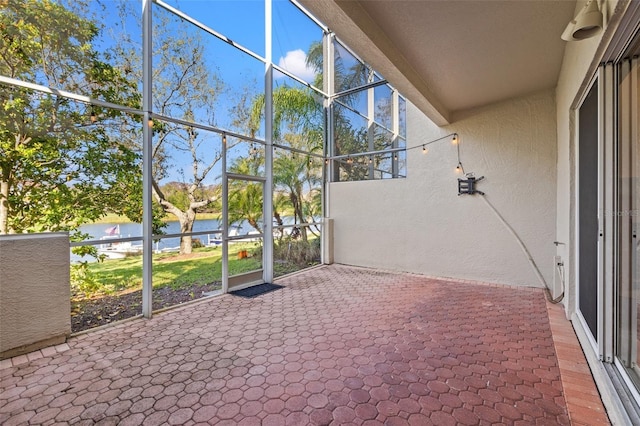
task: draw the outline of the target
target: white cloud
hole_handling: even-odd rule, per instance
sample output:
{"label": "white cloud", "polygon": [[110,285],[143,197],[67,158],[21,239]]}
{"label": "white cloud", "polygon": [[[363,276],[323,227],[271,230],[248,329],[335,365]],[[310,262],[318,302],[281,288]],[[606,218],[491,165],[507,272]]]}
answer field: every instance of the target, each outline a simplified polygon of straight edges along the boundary
{"label": "white cloud", "polygon": [[302,49],[296,49],[298,50],[288,51],[285,57],[280,57],[278,64],[280,67],[286,70],[308,82],[313,82],[315,76],[315,72],[313,68],[307,66],[306,61],[306,55]]}

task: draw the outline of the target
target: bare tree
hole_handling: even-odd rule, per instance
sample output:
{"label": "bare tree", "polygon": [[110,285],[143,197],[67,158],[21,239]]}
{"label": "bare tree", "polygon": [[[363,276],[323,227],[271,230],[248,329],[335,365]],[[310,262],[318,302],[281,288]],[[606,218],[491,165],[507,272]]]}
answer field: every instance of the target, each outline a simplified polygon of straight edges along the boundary
{"label": "bare tree", "polygon": [[[225,87],[216,70],[208,66],[207,45],[195,28],[158,7],[154,9],[153,54],[153,81],[152,100],[154,113],[188,122],[197,122],[213,126],[216,100]],[[162,207],[163,211],[176,217],[179,222],[181,233],[191,233],[198,213],[212,204],[220,197],[218,192],[213,193],[205,188],[205,182],[221,159],[221,140],[219,135],[197,129],[186,124],[153,119],[153,180],[152,185],[154,200]],[[176,174],[181,175],[186,201],[181,203],[172,202],[162,189],[161,181]],[[124,66],[141,77],[140,48],[130,40],[123,40],[121,56],[128,63]],[[180,253],[187,254],[192,252],[192,237],[184,234],[180,241]],[[121,9],[126,17],[126,4]]]}

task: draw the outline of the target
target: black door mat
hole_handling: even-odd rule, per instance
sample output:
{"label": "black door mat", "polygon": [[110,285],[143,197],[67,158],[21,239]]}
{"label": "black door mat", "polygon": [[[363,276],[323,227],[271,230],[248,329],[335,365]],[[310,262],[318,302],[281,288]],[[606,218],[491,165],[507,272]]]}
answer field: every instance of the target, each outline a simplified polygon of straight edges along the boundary
{"label": "black door mat", "polygon": [[243,289],[230,292],[230,294],[237,296],[248,298],[253,298],[269,292],[277,290],[283,288],[283,286],[278,285],[270,283],[266,283],[248,287]]}

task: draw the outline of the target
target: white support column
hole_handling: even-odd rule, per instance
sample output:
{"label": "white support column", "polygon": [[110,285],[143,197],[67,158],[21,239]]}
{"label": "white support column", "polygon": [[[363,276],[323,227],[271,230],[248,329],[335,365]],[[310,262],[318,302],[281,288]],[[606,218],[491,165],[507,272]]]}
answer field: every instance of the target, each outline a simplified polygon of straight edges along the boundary
{"label": "white support column", "polygon": [[[334,80],[334,49],[333,47],[334,37],[333,33],[325,32],[323,38],[323,53],[324,57],[323,66],[323,90],[329,97],[324,99],[325,127],[324,137],[325,137],[323,150],[325,158],[330,158],[335,154],[334,143],[334,122],[332,102],[331,96],[335,93]],[[333,247],[332,236],[334,232],[327,232],[328,229],[333,229],[333,223],[329,224],[330,216],[329,199],[330,183],[333,179],[334,174],[335,162],[330,160],[323,165],[322,198],[322,211],[323,223],[321,243],[321,262],[324,264],[333,263],[333,255],[327,251]]]}
{"label": "white support column", "polygon": [[153,137],[152,92],[152,0],[143,0],[142,4],[143,30],[142,38],[143,42],[142,48],[143,52],[143,167],[142,171],[143,185],[143,216],[142,220],[143,228],[143,254],[142,277],[143,282],[142,295],[142,313],[145,318],[152,318],[152,274],[153,234],[152,183],[152,151]]}
{"label": "white support column", "polygon": [[273,175],[273,79],[272,52],[272,0],[265,0],[265,114],[265,136],[266,140],[265,151],[265,170],[266,180],[263,192],[264,237],[263,242],[263,280],[267,283],[271,283],[274,277],[273,266],[273,195],[274,190]]}
{"label": "white support column", "polygon": [[[392,145],[393,149],[399,148],[398,144],[399,138],[399,96],[398,91],[394,89],[392,92],[392,129],[393,133],[392,138]],[[393,177],[396,178],[399,176],[400,166],[400,154],[393,154],[398,156],[398,160],[394,159],[393,164]],[[405,154],[405,162],[407,160]]]}
{"label": "white support column", "polygon": [[[375,126],[374,122],[375,112],[375,87],[371,87],[367,89],[367,119],[368,141],[368,151],[375,151]],[[369,179],[374,180],[375,163],[369,162]],[[367,83],[373,83],[374,79],[374,74],[373,69],[369,69],[369,74]],[[364,161],[367,161],[373,157],[369,157]]]}
{"label": "white support column", "polygon": [[[335,93],[334,71],[335,55],[335,51],[334,47],[335,41],[335,35],[332,33],[325,33],[323,41],[324,56],[323,69],[324,73],[323,80],[323,91],[330,97],[325,100],[326,126],[326,155],[331,158],[336,154],[335,149],[334,118],[333,109],[333,99],[332,97]],[[327,169],[328,183],[337,180],[335,177],[338,172],[337,162],[330,160]],[[325,213],[329,216],[328,201],[328,184],[327,187],[327,193],[325,193]]]}
{"label": "white support column", "polygon": [[227,294],[229,287],[229,269],[228,265],[229,259],[229,225],[228,221],[229,217],[228,204],[228,187],[227,164],[227,139],[226,134],[222,134],[222,152],[221,156],[222,178],[222,261],[222,292]]}

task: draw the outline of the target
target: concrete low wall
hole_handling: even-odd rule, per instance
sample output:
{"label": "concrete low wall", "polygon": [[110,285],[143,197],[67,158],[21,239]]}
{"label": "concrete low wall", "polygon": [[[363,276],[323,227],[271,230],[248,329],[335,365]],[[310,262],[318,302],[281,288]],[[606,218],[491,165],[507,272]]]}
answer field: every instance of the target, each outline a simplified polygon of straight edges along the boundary
{"label": "concrete low wall", "polygon": [[51,345],[63,343],[71,332],[70,309],[70,277],[69,238],[67,233],[46,233],[42,234],[0,235],[0,360],[26,353]]}

